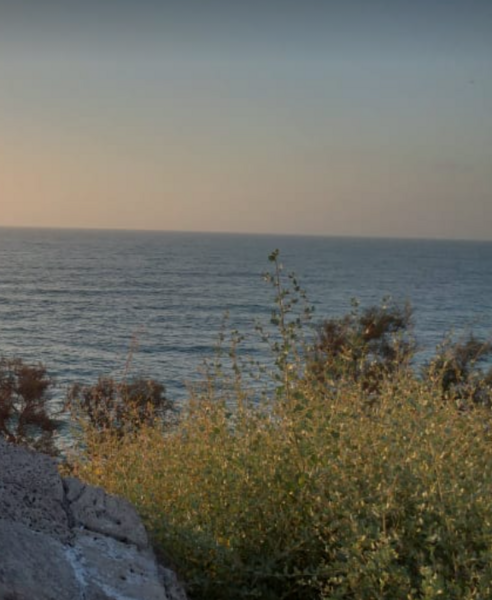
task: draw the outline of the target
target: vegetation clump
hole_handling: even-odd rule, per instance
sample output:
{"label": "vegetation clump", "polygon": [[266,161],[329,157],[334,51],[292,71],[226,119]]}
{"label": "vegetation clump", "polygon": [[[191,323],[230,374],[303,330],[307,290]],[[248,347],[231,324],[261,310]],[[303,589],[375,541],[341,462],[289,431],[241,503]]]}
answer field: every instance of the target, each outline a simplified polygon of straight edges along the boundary
{"label": "vegetation clump", "polygon": [[47,373],[45,366],[41,364],[30,365],[18,358],[0,358],[0,435],[12,443],[21,444],[36,450],[56,455],[57,451],[54,442],[54,434],[58,425],[56,418],[50,411],[48,405],[50,398],[50,392],[53,382]]}
{"label": "vegetation clump", "polygon": [[174,411],[174,404],[165,395],[164,385],[154,379],[146,379],[141,377],[120,381],[110,377],[100,377],[96,383],[92,385],[74,384],[68,391],[65,407],[78,422],[82,422],[84,427],[102,435],[109,434],[121,437],[137,430],[145,424],[151,426],[159,422],[169,422],[172,418]]}
{"label": "vegetation clump", "polygon": [[409,305],[401,306],[385,302],[380,306],[373,306],[361,311],[355,301],[352,312],[342,318],[332,318],[324,320],[318,329],[316,339],[310,356],[309,369],[321,382],[334,385],[339,381],[348,378],[361,384],[369,395],[377,393],[386,377],[409,367],[417,346],[412,338],[412,312]]}
{"label": "vegetation clump", "polygon": [[454,343],[448,339],[443,343],[437,353],[425,368],[423,373],[424,377],[438,383],[441,389],[443,399],[451,399],[462,409],[466,409],[475,404],[479,404],[492,409],[492,366],[485,370],[478,367],[489,360],[492,355],[492,342],[478,340],[472,335],[463,342]]}
{"label": "vegetation clump", "polygon": [[164,431],[160,423],[143,420],[138,428],[123,428],[121,435],[86,435],[74,465],[85,480],[127,497],[141,512],[159,553],[174,560],[194,599],[294,599],[385,600],[478,599],[492,597],[492,448],[490,407],[468,385],[480,385],[484,397],[490,393],[490,380],[473,366],[487,347],[468,344],[456,347],[454,355],[445,349],[419,373],[410,367],[414,347],[408,332],[409,310],[386,306],[325,322],[312,342],[302,332],[312,313],[301,306],[303,297],[295,278],[290,279],[293,287],[286,290],[277,252],[272,255],[274,269],[268,278],[275,288],[276,304],[272,314],[273,332],[258,328],[274,354],[261,376],[274,364],[270,386],[259,402],[256,381],[248,381],[249,364],[242,363],[236,350],[241,336],[233,335],[229,357],[230,375],[224,374],[224,362],[209,370],[206,384],[193,390],[176,426]]}

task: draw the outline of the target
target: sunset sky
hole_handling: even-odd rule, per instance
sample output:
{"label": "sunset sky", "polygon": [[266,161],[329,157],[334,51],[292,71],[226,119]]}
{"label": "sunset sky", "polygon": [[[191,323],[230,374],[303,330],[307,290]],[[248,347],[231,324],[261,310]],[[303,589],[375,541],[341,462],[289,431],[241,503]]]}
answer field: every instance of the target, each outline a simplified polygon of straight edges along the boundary
{"label": "sunset sky", "polygon": [[40,2],[15,2],[10,9],[0,5],[0,226],[30,226],[107,228],[492,239],[492,1],[321,1],[172,3],[163,1]]}

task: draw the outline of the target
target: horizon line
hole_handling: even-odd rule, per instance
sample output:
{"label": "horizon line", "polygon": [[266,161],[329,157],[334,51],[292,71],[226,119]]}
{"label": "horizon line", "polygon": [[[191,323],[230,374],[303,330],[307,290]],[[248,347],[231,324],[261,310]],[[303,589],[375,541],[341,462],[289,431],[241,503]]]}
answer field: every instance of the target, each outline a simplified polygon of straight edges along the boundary
{"label": "horizon line", "polygon": [[492,239],[459,237],[402,236],[381,235],[333,234],[281,232],[258,232],[250,231],[246,232],[236,231],[198,230],[174,229],[133,228],[121,227],[109,227],[105,226],[97,227],[89,227],[38,225],[4,225],[0,224],[0,229],[60,231],[95,232],[148,233],[158,233],[189,234],[206,235],[274,237],[295,237],[351,239],[406,241],[428,241],[492,243]]}

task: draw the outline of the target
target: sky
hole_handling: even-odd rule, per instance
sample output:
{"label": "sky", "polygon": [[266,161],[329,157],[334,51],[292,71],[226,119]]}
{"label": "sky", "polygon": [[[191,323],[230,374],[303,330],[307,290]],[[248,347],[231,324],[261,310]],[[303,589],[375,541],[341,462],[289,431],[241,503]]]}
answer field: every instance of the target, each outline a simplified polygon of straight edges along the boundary
{"label": "sky", "polygon": [[46,1],[30,2],[19,0],[7,6],[0,1],[0,226],[106,228],[476,239],[492,240],[492,4],[491,0],[331,1],[170,2],[153,0]]}

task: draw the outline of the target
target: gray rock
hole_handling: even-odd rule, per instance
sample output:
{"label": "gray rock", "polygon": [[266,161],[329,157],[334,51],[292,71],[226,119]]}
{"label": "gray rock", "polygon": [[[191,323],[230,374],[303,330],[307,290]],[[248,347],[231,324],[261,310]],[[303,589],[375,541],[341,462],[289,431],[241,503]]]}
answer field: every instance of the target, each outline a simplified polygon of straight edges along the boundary
{"label": "gray rock", "polygon": [[147,600],[165,600],[169,598],[161,581],[159,571],[154,556],[150,550],[142,550],[131,544],[126,544],[107,536],[95,533],[81,532],[77,536],[72,548],[68,550],[68,558],[85,592],[85,600],[92,600],[99,597],[118,598],[141,598]]}
{"label": "gray rock", "polygon": [[150,545],[142,523],[133,507],[124,500],[107,494],[101,489],[88,486],[73,478],[62,480],[57,471],[55,463],[48,457],[8,444],[0,438],[0,600],[186,600],[186,595],[174,572],[158,565]]}
{"label": "gray rock", "polygon": [[67,567],[65,557],[66,548],[57,538],[44,533],[40,533],[30,530],[26,525],[0,519],[0,598],[5,599],[9,598],[8,591],[15,599],[38,600],[73,600],[80,597],[78,583],[72,569]]}
{"label": "gray rock", "polygon": [[6,520],[24,524],[33,531],[42,532],[49,532],[51,536],[63,541],[68,541],[71,535],[67,514],[64,508],[64,488],[60,477],[53,462],[49,457],[24,449],[20,450],[14,446],[8,444],[1,440],[0,445],[0,518]]}
{"label": "gray rock", "polygon": [[71,513],[75,521],[75,525],[81,526],[95,532],[110,536],[123,542],[131,543],[143,549],[148,547],[149,543],[145,529],[140,519],[132,505],[124,499],[106,494],[102,489],[84,485],[79,481],[72,478],[65,480],[67,498],[70,503]]}

